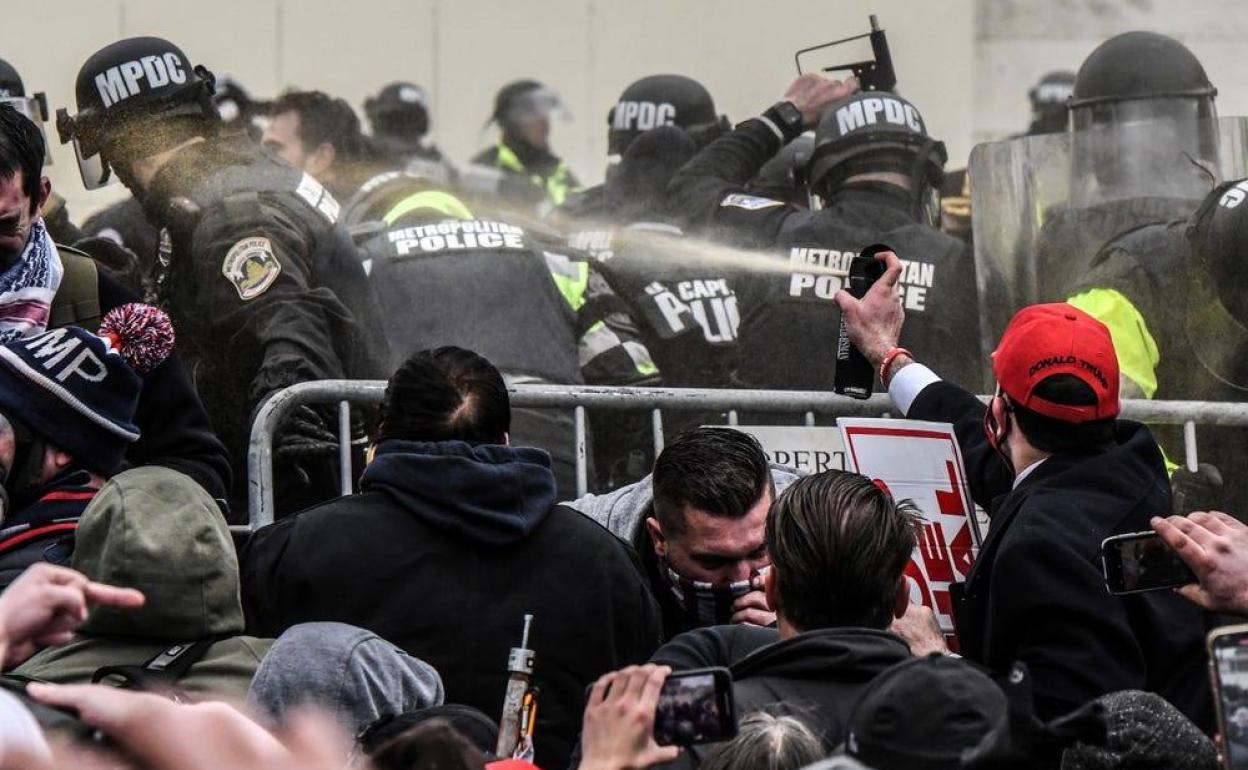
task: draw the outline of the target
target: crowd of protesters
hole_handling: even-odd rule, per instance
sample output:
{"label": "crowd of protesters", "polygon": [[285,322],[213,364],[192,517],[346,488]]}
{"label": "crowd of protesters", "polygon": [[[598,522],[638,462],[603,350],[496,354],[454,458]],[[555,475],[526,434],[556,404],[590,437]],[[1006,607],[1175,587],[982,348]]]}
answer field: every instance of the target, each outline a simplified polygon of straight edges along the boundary
{"label": "crowd of protesters", "polygon": [[[1195,511],[1197,501],[1236,501],[1234,451],[1215,446],[1218,463],[1176,469],[1151,427],[1122,417],[1122,399],[1170,386],[1170,359],[1144,355],[1122,322],[1154,342],[1129,286],[1109,280],[1128,247],[1106,245],[1138,223],[1122,221],[1086,255],[1093,283],[1017,308],[983,355],[979,297],[964,200],[940,202],[946,153],[910,102],[857,81],[802,75],[775,105],[732,128],[697,82],[668,74],[631,84],[610,114],[611,165],[605,185],[585,189],[548,143],[558,95],[535,80],[509,83],[493,104],[500,141],[458,169],[429,140],[429,99],[417,84],[393,83],[365,104],[371,135],[348,103],[317,91],[290,91],[262,104],[159,38],[130,38],[102,48],[82,64],[74,114],[62,111],[55,129],[75,150],[88,188],[119,179],[134,196],[75,225],[44,175],[46,112],[5,62],[0,71],[0,768],[503,770],[1046,768],[1217,768],[1234,740],[1208,673],[1207,633],[1248,614],[1248,507]],[[572,416],[513,407],[509,387],[531,383],[833,389],[840,326],[902,418],[952,424],[972,498],[992,520],[968,577],[951,591],[954,636],[912,595],[906,572],[930,513],[854,471],[800,472],[771,462],[757,438],[703,413],[673,427],[658,454],[647,449],[648,422],[590,409],[592,493],[577,495]],[[255,415],[273,394],[299,382],[385,378],[384,400],[339,439],[322,407],[302,405],[277,430],[276,522],[246,528],[247,442]],[[1248,184],[1213,185],[1168,224],[1216,279],[1220,257],[1248,247]],[[1111,594],[1100,556],[1107,537],[1154,531],[1195,577],[1177,590]],[[1186,50],[1164,36],[1129,33],[1098,47],[1060,101],[1038,99],[1035,133],[1088,100],[1157,102],[1174,97],[1155,83],[1106,97],[1105,57]],[[716,681],[715,699],[660,706],[667,682],[689,671]],[[851,257],[873,245],[874,284],[853,294],[841,288]],[[1194,279],[1220,306],[1227,345],[1242,331],[1217,282]],[[356,493],[339,495],[339,442],[351,439]],[[768,270],[741,269],[747,248]]]}

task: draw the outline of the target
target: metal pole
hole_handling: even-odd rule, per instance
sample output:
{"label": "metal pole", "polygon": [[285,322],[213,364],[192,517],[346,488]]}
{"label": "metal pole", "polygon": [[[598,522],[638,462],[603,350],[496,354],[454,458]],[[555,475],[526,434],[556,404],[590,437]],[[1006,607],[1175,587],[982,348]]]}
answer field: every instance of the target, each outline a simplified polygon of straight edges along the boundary
{"label": "metal pole", "polygon": [[344,400],[338,403],[338,424],[340,480],[340,491],[343,496],[347,496],[353,493],[353,481],[351,447],[351,426],[350,405],[348,401]]}
{"label": "metal pole", "polygon": [[804,422],[805,426],[812,427],[816,425],[815,419],[815,415],[813,411],[808,411],[805,413]]}
{"label": "metal pole", "polygon": [[1196,426],[1194,422],[1190,420],[1184,423],[1184,437],[1185,457],[1187,470],[1193,473],[1198,472],[1198,462],[1196,432]]}
{"label": "metal pole", "polygon": [[739,416],[737,410],[733,409],[728,411],[728,419],[727,424],[730,426],[739,426]]}
{"label": "metal pole", "polygon": [[662,415],[661,410],[656,408],[652,412],[652,432],[655,458],[661,453],[664,447],[664,441]]}
{"label": "metal pole", "polygon": [[578,499],[588,494],[588,480],[586,438],[586,411],[584,406],[577,405],[574,410],[575,450],[576,455],[575,460],[576,481],[577,495]]}

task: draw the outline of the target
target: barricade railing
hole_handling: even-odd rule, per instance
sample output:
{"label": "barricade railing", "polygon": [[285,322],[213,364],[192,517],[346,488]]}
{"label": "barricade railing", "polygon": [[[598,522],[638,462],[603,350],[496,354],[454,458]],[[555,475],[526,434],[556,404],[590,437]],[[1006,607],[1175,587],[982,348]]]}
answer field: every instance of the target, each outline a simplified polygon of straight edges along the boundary
{"label": "barricade railing", "polygon": [[[586,411],[651,411],[652,437],[656,454],[663,448],[663,411],[723,412],[727,425],[736,425],[739,413],[787,415],[804,415],[806,425],[814,425],[816,416],[855,417],[888,415],[892,407],[887,395],[879,393],[863,401],[826,392],[603,387],[522,384],[508,386],[513,408],[572,410],[578,497],[588,490],[587,431]],[[249,504],[249,526],[254,529],[274,521],[273,478],[274,437],[278,427],[294,408],[304,405],[337,403],[340,471],[343,495],[352,493],[354,480],[351,470],[351,403],[374,405],[382,402],[386,381],[324,380],[297,384],[274,394],[260,408],[253,423],[248,458]],[[1123,400],[1123,417],[1145,423],[1184,425],[1185,465],[1195,469],[1197,458],[1196,425],[1248,427],[1248,403],[1226,402]]]}

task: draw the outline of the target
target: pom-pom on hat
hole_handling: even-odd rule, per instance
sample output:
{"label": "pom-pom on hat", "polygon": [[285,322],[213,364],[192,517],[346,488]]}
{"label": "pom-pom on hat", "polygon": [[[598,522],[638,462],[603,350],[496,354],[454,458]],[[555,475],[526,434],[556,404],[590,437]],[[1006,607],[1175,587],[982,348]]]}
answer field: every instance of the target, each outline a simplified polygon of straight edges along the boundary
{"label": "pom-pom on hat", "polygon": [[0,411],[30,427],[35,434],[74,457],[79,465],[103,475],[112,475],[121,466],[126,447],[139,438],[139,429],[133,421],[143,383],[141,375],[158,366],[172,350],[175,335],[167,314],[154,307],[133,303],[112,309],[103,318],[98,336],[78,327],[62,327],[0,347]]}

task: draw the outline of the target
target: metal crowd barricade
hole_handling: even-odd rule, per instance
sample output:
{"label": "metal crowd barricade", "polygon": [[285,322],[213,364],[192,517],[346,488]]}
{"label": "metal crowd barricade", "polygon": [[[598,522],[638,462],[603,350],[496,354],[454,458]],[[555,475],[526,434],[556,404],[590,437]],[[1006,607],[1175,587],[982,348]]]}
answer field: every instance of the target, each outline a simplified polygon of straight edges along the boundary
{"label": "metal crowd barricade", "polygon": [[[855,417],[887,415],[892,406],[884,393],[863,401],[826,392],[595,387],[522,384],[509,387],[512,407],[523,408],[573,410],[578,497],[588,490],[586,445],[587,441],[587,409],[606,411],[650,410],[655,454],[663,449],[663,411],[723,412],[729,425],[738,424],[738,413],[804,415],[806,425],[814,425],[816,415]],[[248,461],[249,499],[249,525],[252,529],[273,522],[273,442],[277,427],[292,410],[304,404],[338,404],[339,456],[343,495],[353,492],[350,445],[350,404],[379,404],[385,392],[385,381],[328,380],[296,384],[273,395],[259,410],[252,427]],[[1146,423],[1184,425],[1186,465],[1194,469],[1197,461],[1196,425],[1248,427],[1248,403],[1222,402],[1123,400],[1123,417]]]}

